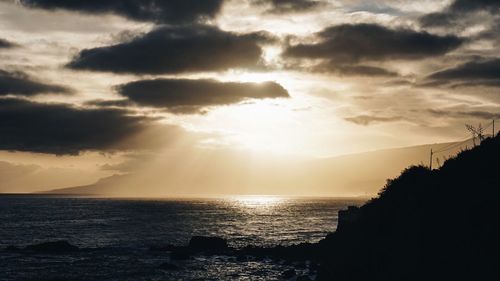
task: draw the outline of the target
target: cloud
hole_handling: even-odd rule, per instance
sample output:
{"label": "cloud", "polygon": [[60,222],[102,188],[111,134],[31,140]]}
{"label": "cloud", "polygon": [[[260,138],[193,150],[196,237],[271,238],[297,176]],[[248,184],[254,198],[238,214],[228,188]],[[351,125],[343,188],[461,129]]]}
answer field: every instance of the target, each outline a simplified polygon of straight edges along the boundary
{"label": "cloud", "polygon": [[395,116],[389,117],[376,116],[368,115],[358,115],[360,116],[349,117],[343,119],[349,122],[354,123],[358,125],[367,126],[372,124],[373,123],[382,123],[399,121],[403,119],[403,118]]}
{"label": "cloud", "polygon": [[467,17],[474,13],[478,12],[483,11],[487,12],[493,15],[497,14],[500,10],[500,1],[492,0],[455,0],[451,5],[441,12],[434,13],[428,14],[420,18],[420,22],[423,26],[427,27],[444,26],[452,26],[467,19]]}
{"label": "cloud", "polygon": [[376,77],[394,77],[399,76],[398,73],[391,71],[381,67],[364,65],[354,65],[344,64],[340,63],[338,64],[333,61],[329,61],[316,66],[315,70],[322,72],[333,73],[342,76],[353,76]]}
{"label": "cloud", "polygon": [[459,85],[472,86],[500,86],[500,58],[490,58],[487,59],[472,61],[450,68],[434,73],[427,77],[429,83],[445,84],[450,83],[458,83]]}
{"label": "cloud", "polygon": [[[153,124],[150,118],[138,116],[131,116],[127,111],[115,109],[87,109],[77,108],[64,104],[52,104],[38,103],[19,99],[5,98],[0,100],[0,150],[38,152],[62,155],[67,154],[77,154],[82,151],[91,150],[108,151],[144,148],[148,146],[136,138],[147,131],[147,127]],[[161,130],[156,132],[156,139],[161,137]]]}
{"label": "cloud", "polygon": [[275,82],[255,83],[221,82],[214,80],[203,79],[199,80],[183,79],[157,79],[155,80],[143,80],[132,82],[118,86],[117,91],[123,96],[140,105],[163,108],[178,113],[191,113],[200,111],[205,107],[238,103],[247,99],[281,98],[285,98],[289,97],[287,90]]}
{"label": "cloud", "polygon": [[16,46],[16,44],[4,39],[0,38],[0,49],[5,48],[11,48]]}
{"label": "cloud", "polygon": [[3,161],[0,161],[0,192],[6,192],[10,190],[15,190],[18,192],[21,190],[18,190],[24,187],[15,181],[18,179],[24,179],[29,176],[38,171],[41,167],[34,165],[26,165],[11,163]]}
{"label": "cloud", "polygon": [[47,84],[39,82],[33,80],[27,75],[23,73],[19,72],[11,72],[5,71],[0,69],[0,96],[10,95],[25,96],[33,96],[41,94],[55,93],[60,94],[71,94],[72,90],[66,87],[57,85]]}
{"label": "cloud", "polygon": [[307,11],[320,6],[323,4],[321,1],[309,0],[261,0],[257,2],[263,5],[263,3],[272,5],[268,12],[280,14],[287,13],[302,12]]}
{"label": "cloud", "polygon": [[236,68],[255,68],[260,66],[262,51],[260,44],[270,40],[268,36],[260,33],[244,34],[245,35],[222,31],[216,27],[200,25],[178,27],[159,27],[151,32],[136,38],[130,41],[111,46],[83,50],[67,66],[74,69],[112,72],[119,73],[150,74],[220,71]]}
{"label": "cloud", "polygon": [[97,100],[92,100],[85,103],[85,105],[91,106],[104,107],[127,107],[133,105],[133,104],[134,103],[127,99],[106,100],[103,99],[95,99]]}
{"label": "cloud", "polygon": [[431,110],[427,110],[427,112],[432,114],[432,115],[440,117],[461,118],[474,118],[487,120],[498,119],[500,118],[500,113],[495,112],[481,111],[459,111],[447,110],[429,109]]}
{"label": "cloud", "polygon": [[[397,7],[400,5],[393,5],[396,4],[392,1],[383,0],[379,1],[375,0],[365,1],[359,1],[346,0],[342,1],[344,6],[348,11],[352,13],[361,12],[368,12],[372,14],[382,14],[397,15],[399,16],[403,14],[402,7]],[[409,6],[408,3],[404,4],[399,0],[397,4]]]}
{"label": "cloud", "polygon": [[213,18],[220,10],[224,0],[167,0],[96,0],[74,1],[48,0],[19,0],[23,5],[34,8],[39,8],[53,10],[62,9],[93,14],[111,13],[123,16],[133,20],[148,21],[167,23],[181,23],[192,22],[204,18]]}
{"label": "cloud", "polygon": [[1,161],[0,162],[0,179],[10,179],[14,177],[20,177],[24,175],[32,173],[40,169],[40,167],[36,165],[23,165]]}
{"label": "cloud", "polygon": [[456,0],[449,6],[448,10],[456,12],[468,12],[480,10],[486,10],[496,11],[500,9],[500,4],[498,1],[494,0],[476,0],[472,1],[468,0]]}
{"label": "cloud", "polygon": [[457,48],[462,44],[463,40],[455,36],[443,36],[435,35],[425,32],[420,32],[408,29],[392,29],[382,26],[374,24],[344,24],[327,28],[316,35],[322,40],[317,43],[305,44],[301,44],[290,46],[285,50],[284,55],[293,58],[322,59],[329,59],[337,62],[350,63],[362,61],[380,61],[390,59],[419,59],[442,55]]}

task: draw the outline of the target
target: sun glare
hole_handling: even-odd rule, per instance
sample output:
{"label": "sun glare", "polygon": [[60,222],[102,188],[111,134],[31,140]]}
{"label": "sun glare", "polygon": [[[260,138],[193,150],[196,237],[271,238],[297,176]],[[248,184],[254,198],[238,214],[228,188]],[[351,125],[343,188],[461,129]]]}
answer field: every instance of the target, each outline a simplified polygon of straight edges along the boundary
{"label": "sun glare", "polygon": [[285,201],[285,198],[277,196],[254,195],[250,195],[246,196],[238,196],[232,197],[229,199],[241,206],[251,208],[272,207],[281,204]]}
{"label": "sun glare", "polygon": [[294,149],[292,140],[297,138],[297,131],[294,127],[295,119],[291,110],[284,105],[276,101],[259,101],[241,105],[237,107],[227,108],[228,116],[232,116],[230,124],[226,123],[227,127],[232,129],[235,134],[227,138],[247,149],[262,151],[270,151],[278,153],[286,153]]}

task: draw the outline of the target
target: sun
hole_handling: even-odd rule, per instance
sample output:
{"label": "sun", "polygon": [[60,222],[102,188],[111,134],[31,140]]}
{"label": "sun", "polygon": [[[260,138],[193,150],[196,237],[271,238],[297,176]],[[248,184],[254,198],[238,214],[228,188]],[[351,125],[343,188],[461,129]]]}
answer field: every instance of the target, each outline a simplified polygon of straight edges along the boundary
{"label": "sun", "polygon": [[296,119],[295,112],[289,108],[286,100],[279,101],[273,100],[263,100],[255,101],[249,100],[248,102],[239,105],[225,108],[219,110],[220,117],[220,125],[228,131],[226,138],[232,143],[238,144],[243,148],[261,152],[266,151],[280,154],[295,150],[295,140],[298,140],[300,131],[296,125]]}

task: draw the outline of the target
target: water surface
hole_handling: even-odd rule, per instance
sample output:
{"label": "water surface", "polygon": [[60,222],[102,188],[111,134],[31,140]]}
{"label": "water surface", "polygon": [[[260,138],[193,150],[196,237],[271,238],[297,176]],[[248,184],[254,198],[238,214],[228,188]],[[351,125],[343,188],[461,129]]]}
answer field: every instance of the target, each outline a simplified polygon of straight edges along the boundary
{"label": "water surface", "polygon": [[233,247],[242,247],[246,245],[287,245],[305,242],[317,242],[336,228],[338,210],[349,205],[359,205],[363,201],[352,199],[290,198],[274,197],[241,197],[218,199],[147,199],[114,199],[25,196],[0,196],[0,249],[11,245],[20,247],[36,243],[59,240],[65,240],[82,248],[99,248],[97,250],[67,255],[31,255],[16,253],[0,253],[0,268],[5,269],[0,272],[0,280],[47,280],[51,279],[74,280],[271,280],[278,279],[280,272],[290,266],[269,260],[237,262],[227,257],[197,257],[178,265],[183,269],[175,272],[158,271],[158,265],[169,260],[168,255],[153,253],[147,249],[151,246],[171,244],[184,245],[194,235],[205,235],[225,237]]}

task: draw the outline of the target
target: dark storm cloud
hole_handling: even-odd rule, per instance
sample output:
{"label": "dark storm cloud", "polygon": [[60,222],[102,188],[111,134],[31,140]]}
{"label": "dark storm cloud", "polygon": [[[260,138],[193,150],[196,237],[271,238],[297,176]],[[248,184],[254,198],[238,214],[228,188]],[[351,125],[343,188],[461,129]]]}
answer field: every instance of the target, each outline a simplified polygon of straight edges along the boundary
{"label": "dark storm cloud", "polygon": [[137,81],[122,85],[117,87],[118,92],[132,101],[140,105],[163,108],[178,113],[191,113],[199,111],[205,107],[238,103],[247,99],[284,98],[290,97],[287,90],[275,82],[257,83],[221,82],[214,80],[167,79],[157,79],[155,80],[145,80]]}
{"label": "dark storm cloud", "polygon": [[203,18],[212,18],[218,13],[223,3],[223,0],[131,0],[19,0],[23,5],[34,8],[40,8],[52,10],[59,9],[63,9],[88,13],[92,14],[101,13],[112,13],[136,20],[169,23],[191,22]]}
{"label": "dark storm cloud", "polygon": [[456,0],[450,5],[449,10],[457,12],[467,12],[481,10],[485,10],[498,11],[500,8],[500,2],[496,0]]}
{"label": "dark storm cloud", "polygon": [[10,95],[27,96],[32,96],[42,94],[52,93],[65,94],[71,94],[72,90],[62,86],[42,83],[33,80],[25,74],[20,72],[8,72],[0,69],[0,96]]}
{"label": "dark storm cloud", "polygon": [[4,39],[0,38],[0,49],[5,48],[11,48],[16,46],[16,44]]}
{"label": "dark storm cloud", "polygon": [[444,70],[435,73],[427,77],[427,81],[430,83],[444,84],[451,83],[459,83],[459,85],[470,86],[500,86],[500,58],[493,58],[491,59],[487,59],[472,61]]}
{"label": "dark storm cloud", "polygon": [[85,150],[108,150],[134,148],[120,142],[143,131],[149,120],[144,117],[129,116],[127,111],[111,109],[79,109],[63,104],[51,104],[37,103],[19,99],[0,99],[0,150],[36,152],[58,154],[76,154]]}
{"label": "dark storm cloud", "polygon": [[127,42],[111,46],[89,49],[84,50],[67,65],[71,68],[84,70],[105,71],[120,73],[151,74],[193,72],[220,71],[235,68],[254,68],[259,67],[262,51],[260,44],[271,40],[266,34],[256,33],[242,35],[223,31],[215,27],[198,25],[179,27],[161,27],[151,32]]}
{"label": "dark storm cloud", "polygon": [[366,126],[370,125],[374,123],[382,123],[393,122],[403,120],[403,118],[395,116],[389,117],[376,116],[368,115],[358,115],[360,116],[349,117],[343,119],[349,122],[354,123],[358,125]]}
{"label": "dark storm cloud", "polygon": [[258,3],[263,4],[271,4],[271,8],[269,11],[273,13],[281,13],[300,12],[307,11],[317,7],[321,5],[321,1],[309,0],[259,0]]}
{"label": "dark storm cloud", "polygon": [[455,0],[451,5],[441,12],[433,13],[423,16],[420,20],[422,25],[427,27],[436,26],[448,26],[453,25],[460,21],[464,20],[464,17],[475,12],[481,11],[485,11],[490,13],[494,15],[500,11],[500,1],[496,0]]}
{"label": "dark storm cloud", "polygon": [[287,48],[284,55],[288,57],[315,59],[330,59],[336,62],[357,62],[366,60],[377,61],[389,59],[420,59],[435,56],[442,55],[458,47],[462,44],[463,40],[455,36],[441,36],[435,35],[425,32],[419,32],[408,29],[392,29],[382,26],[374,24],[359,24],[355,25],[347,24],[330,27],[317,34],[321,40],[319,43],[294,45]]}

